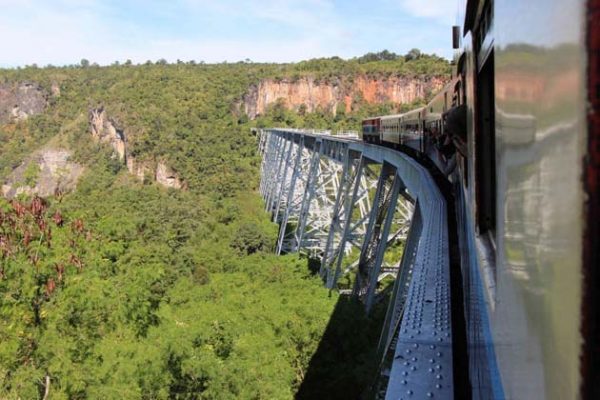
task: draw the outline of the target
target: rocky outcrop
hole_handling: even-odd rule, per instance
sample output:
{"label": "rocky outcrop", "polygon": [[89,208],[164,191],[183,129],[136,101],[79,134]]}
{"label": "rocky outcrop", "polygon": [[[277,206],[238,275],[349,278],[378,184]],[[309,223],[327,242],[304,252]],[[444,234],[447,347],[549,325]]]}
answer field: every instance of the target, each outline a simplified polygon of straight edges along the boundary
{"label": "rocky outcrop", "polygon": [[31,116],[38,114],[44,111],[48,104],[48,94],[39,84],[32,82],[20,82],[16,83],[6,83],[0,84],[0,123],[7,123],[21,121],[26,119]]}
{"label": "rocky outcrop", "polygon": [[362,75],[345,78],[338,78],[325,81],[319,81],[311,77],[305,77],[293,80],[289,79],[277,80],[269,79],[261,81],[258,85],[251,86],[243,97],[238,109],[252,119],[264,113],[269,105],[282,101],[287,108],[299,111],[301,107],[310,112],[321,109],[335,114],[340,106],[348,113],[362,101],[371,104],[378,104],[388,102],[398,104],[408,104],[420,99],[424,99],[429,95],[438,91],[446,84],[447,79],[442,77],[387,77],[375,78]]}
{"label": "rocky outcrop", "polygon": [[152,179],[151,168],[152,170],[150,163],[141,162],[137,161],[134,157],[130,156],[127,160],[126,164],[128,171],[142,182],[144,182],[148,179]]}
{"label": "rocky outcrop", "polygon": [[151,178],[164,187],[180,189],[185,186],[174,170],[167,166],[164,161],[141,161],[130,155],[127,145],[126,135],[124,129],[119,128],[117,123],[108,117],[103,106],[98,108],[91,109],[89,113],[89,121],[91,134],[94,139],[100,142],[105,143],[111,146],[116,157],[123,162],[124,162],[129,172],[143,182]]}
{"label": "rocky outcrop", "polygon": [[69,161],[71,155],[70,151],[63,149],[47,148],[35,153],[12,172],[1,188],[3,196],[8,198],[12,198],[20,194],[35,195],[43,197],[51,196],[59,192],[65,193],[74,189],[84,169],[80,164]]}
{"label": "rocky outcrop", "polygon": [[126,151],[126,147],[125,136],[123,130],[117,128],[115,122],[107,117],[106,113],[103,107],[100,107],[95,109],[90,110],[89,119],[92,137],[97,140],[103,143],[108,143],[113,149],[120,160],[125,161]]}
{"label": "rocky outcrop", "polygon": [[178,189],[182,188],[182,183],[174,171],[169,168],[164,162],[159,161],[157,164],[155,178],[158,183],[166,187],[174,188]]}

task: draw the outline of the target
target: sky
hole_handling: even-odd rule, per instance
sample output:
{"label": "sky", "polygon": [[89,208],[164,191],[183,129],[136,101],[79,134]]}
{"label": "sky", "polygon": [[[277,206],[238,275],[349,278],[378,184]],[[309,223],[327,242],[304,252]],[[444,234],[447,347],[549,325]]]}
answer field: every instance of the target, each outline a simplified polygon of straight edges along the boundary
{"label": "sky", "polygon": [[163,58],[172,63],[177,60],[213,63],[249,60],[257,62],[293,62],[311,58],[336,56],[350,58],[386,49],[403,55],[413,48],[451,58],[451,27],[456,20],[457,2],[453,0],[189,0],[0,0],[0,67],[12,67],[36,64],[40,66],[77,64],[84,58],[102,65],[129,59],[136,63]]}

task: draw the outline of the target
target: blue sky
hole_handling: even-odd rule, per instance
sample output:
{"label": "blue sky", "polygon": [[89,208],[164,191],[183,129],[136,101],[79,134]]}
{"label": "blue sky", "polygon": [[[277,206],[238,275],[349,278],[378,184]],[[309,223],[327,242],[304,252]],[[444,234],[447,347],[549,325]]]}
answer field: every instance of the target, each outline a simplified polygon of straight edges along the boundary
{"label": "blue sky", "polygon": [[136,63],[164,58],[171,62],[178,59],[211,62],[250,60],[265,62],[287,62],[319,57],[338,56],[348,58],[385,49],[402,54],[414,47],[451,58],[451,27],[456,18],[457,0],[254,0],[163,0],[0,0],[0,66],[16,66],[36,63],[41,66],[49,64],[60,65],[77,63],[83,58],[104,65],[129,59]]}

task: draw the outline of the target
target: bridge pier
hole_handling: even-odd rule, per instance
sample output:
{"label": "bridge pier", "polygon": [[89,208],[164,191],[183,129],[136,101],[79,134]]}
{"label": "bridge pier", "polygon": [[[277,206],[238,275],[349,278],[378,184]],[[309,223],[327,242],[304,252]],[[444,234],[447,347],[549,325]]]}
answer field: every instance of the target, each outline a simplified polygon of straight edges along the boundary
{"label": "bridge pier", "polygon": [[[342,233],[336,247],[332,242],[332,256],[330,260],[324,257],[322,261],[322,269],[326,271],[326,283],[328,288],[334,288],[341,274],[343,259],[349,244],[350,246],[359,247],[362,242],[366,228],[368,212],[371,207],[369,197],[369,190],[371,187],[367,182],[365,174],[367,160],[353,154],[353,158],[349,160],[349,169],[345,178],[343,192],[341,193],[340,206],[340,213],[336,215],[338,223],[333,222],[331,228],[334,239],[336,234],[336,229],[339,229]],[[355,219],[355,214],[356,206],[358,206],[359,213],[359,217]]]}
{"label": "bridge pier", "polygon": [[298,251],[302,248],[303,241],[308,218],[309,218],[310,207],[320,182],[318,182],[320,174],[320,159],[322,155],[322,150],[321,142],[317,141],[314,145],[310,163],[310,166],[306,180],[306,189],[303,197],[298,224],[295,235],[296,238],[295,243],[295,247],[291,250]]}
{"label": "bridge pier", "polygon": [[379,178],[374,201],[369,219],[369,223],[365,237],[363,241],[353,293],[354,296],[364,299],[366,311],[370,312],[372,306],[381,266],[386,248],[389,232],[396,207],[398,196],[403,184],[398,176],[394,167],[384,162]]}
{"label": "bridge pier", "polygon": [[327,279],[327,286],[331,287],[328,278],[329,274],[329,270],[328,266],[333,263],[333,258],[336,236],[339,236],[338,231],[342,229],[341,222],[344,217],[344,213],[348,206],[344,199],[348,197],[349,192],[354,182],[354,177],[352,177],[352,171],[356,158],[351,158],[350,151],[346,149],[343,156],[343,165],[340,180],[339,189],[336,196],[331,223],[328,234],[323,254],[319,273],[322,278]]}
{"label": "bridge pier", "polygon": [[276,253],[279,255],[283,249],[291,251],[292,246],[288,243],[283,243],[286,239],[286,228],[293,217],[299,213],[299,207],[301,207],[301,201],[305,188],[305,182],[302,177],[303,165],[307,156],[305,152],[303,137],[300,137],[298,142],[295,147],[295,152],[293,164],[288,165],[291,170],[291,176],[285,203],[285,209],[282,216],[281,221],[279,221],[280,227],[276,249]]}

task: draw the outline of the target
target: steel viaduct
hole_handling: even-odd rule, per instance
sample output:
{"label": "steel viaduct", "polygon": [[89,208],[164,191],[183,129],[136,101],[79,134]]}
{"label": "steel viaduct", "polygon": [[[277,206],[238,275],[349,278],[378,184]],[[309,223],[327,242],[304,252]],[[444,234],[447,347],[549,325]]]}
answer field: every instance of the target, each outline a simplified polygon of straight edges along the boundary
{"label": "steel viaduct", "polygon": [[[368,312],[381,297],[381,281],[390,276],[396,278],[388,288],[391,292],[379,343],[380,367],[378,382],[374,390],[376,399],[401,399],[450,398],[454,397],[453,360],[453,335],[451,326],[449,233],[445,199],[427,169],[404,153],[383,147],[368,144],[348,136],[289,129],[257,129],[260,153],[262,157],[260,189],[267,210],[280,227],[276,253],[302,252],[321,260],[320,273],[328,289],[338,289],[341,276],[349,276],[352,283],[346,290],[361,301]],[[405,246],[400,260],[393,260],[393,249],[401,243]]]}

